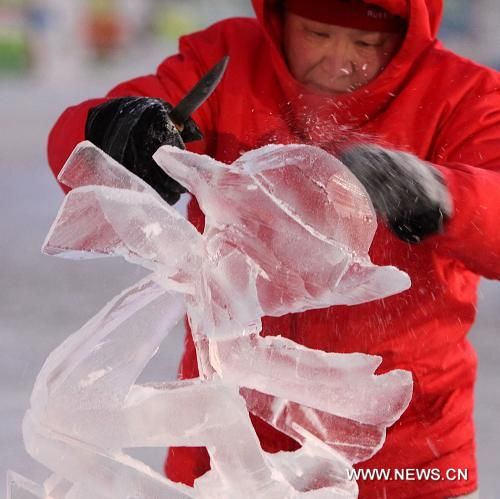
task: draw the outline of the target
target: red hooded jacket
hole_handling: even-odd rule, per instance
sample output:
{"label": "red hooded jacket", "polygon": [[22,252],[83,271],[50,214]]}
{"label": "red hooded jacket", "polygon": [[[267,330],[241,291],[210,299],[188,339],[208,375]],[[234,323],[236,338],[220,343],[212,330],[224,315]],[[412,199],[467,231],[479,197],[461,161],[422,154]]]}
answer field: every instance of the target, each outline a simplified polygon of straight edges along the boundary
{"label": "red hooded jacket", "polygon": [[[189,148],[229,163],[248,150],[270,143],[313,143],[334,152],[339,145],[361,138],[410,152],[435,164],[445,176],[456,210],[444,233],[416,245],[403,244],[380,223],[369,255],[376,265],[394,265],[411,275],[412,289],[391,298],[351,307],[339,306],[276,318],[264,318],[264,335],[280,334],[312,348],[341,352],[362,352],[383,356],[382,370],[409,369],[414,375],[414,395],[408,410],[389,431],[382,451],[356,468],[441,469],[468,469],[468,480],[360,480],[360,498],[444,498],[469,493],[477,488],[473,416],[473,392],[476,375],[476,356],[466,336],[475,319],[478,276],[500,279],[500,74],[448,52],[436,38],[443,7],[443,0],[375,0],[371,2],[407,18],[409,25],[404,44],[387,68],[373,81],[353,93],[333,97],[316,95],[301,87],[289,73],[281,51],[281,21],[276,0],[253,0],[257,19],[229,19],[180,40],[180,53],[165,60],[154,74],[120,84],[105,98],[132,95],[155,96],[174,103],[223,55],[231,55],[231,62],[219,89],[194,116],[206,138]],[[88,110],[104,99],[95,99],[65,110],[49,138],[49,161],[57,175],[74,146],[84,138],[84,126]],[[177,448],[171,452],[165,469],[172,479],[192,483],[210,464],[205,450]],[[267,425],[253,419],[263,448],[270,451],[295,449],[297,444]],[[184,378],[198,376],[193,346],[189,333],[180,373]],[[203,217],[194,198],[189,207],[189,218],[202,231]]]}

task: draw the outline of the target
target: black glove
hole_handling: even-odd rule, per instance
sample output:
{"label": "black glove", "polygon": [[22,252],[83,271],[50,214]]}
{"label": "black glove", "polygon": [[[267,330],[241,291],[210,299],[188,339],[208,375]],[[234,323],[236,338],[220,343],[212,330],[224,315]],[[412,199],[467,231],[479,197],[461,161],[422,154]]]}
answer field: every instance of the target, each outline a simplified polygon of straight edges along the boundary
{"label": "black glove", "polygon": [[440,172],[431,165],[411,154],[368,144],[360,144],[343,151],[339,158],[351,171],[366,189],[377,212],[400,239],[410,243],[417,243],[427,236],[442,232],[445,221],[452,216],[452,203],[450,195]]}
{"label": "black glove", "polygon": [[141,97],[124,97],[110,100],[90,110],[87,119],[85,131],[85,138],[89,140],[146,182],[158,192],[166,202],[172,205],[178,201],[182,193],[187,192],[185,188],[165,173],[152,159],[153,154],[163,145],[170,145],[185,149],[184,142],[188,142],[201,139],[203,136],[193,120],[189,119],[180,132],[168,116],[173,106],[160,99]]}

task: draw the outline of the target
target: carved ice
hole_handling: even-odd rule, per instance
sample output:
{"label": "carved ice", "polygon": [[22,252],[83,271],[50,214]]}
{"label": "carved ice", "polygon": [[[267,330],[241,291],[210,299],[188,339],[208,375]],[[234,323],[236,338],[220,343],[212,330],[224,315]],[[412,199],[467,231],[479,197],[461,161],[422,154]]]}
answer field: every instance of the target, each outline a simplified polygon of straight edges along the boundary
{"label": "carved ice", "polygon": [[[411,374],[402,370],[374,376],[381,358],[362,354],[336,354],[312,350],[282,337],[260,337],[261,317],[343,304],[355,304],[388,296],[409,288],[408,276],[393,267],[376,267],[367,256],[377,223],[370,201],[360,184],[340,162],[320,149],[305,145],[269,146],[247,153],[229,167],[209,158],[166,146],[154,155],[159,165],[195,195],[206,216],[206,229],[202,235],[142,181],[87,141],[78,145],[60,175],[60,181],[73,188],[64,202],[43,247],[45,254],[74,258],[121,256],[152,271],[151,275],[122,293],[49,356],[36,381],[23,429],[28,453],[55,473],[42,488],[14,474],[9,475],[10,497],[93,498],[154,497],[241,498],[314,498],[357,497],[357,486],[346,474],[353,464],[368,459],[383,445],[386,428],[397,420],[410,402],[412,386]],[[187,312],[197,350],[200,379],[137,386],[138,377],[164,339]],[[206,446],[213,466],[192,488],[172,482],[126,454],[122,449],[151,446]],[[261,449],[249,417],[248,410],[302,444],[298,451],[269,455]]]}

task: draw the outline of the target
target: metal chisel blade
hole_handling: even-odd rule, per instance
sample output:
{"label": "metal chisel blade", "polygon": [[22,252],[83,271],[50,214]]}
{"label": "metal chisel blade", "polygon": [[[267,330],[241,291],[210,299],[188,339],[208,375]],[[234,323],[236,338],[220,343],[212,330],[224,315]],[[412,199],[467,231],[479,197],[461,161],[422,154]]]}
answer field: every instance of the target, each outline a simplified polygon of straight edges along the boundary
{"label": "metal chisel blade", "polygon": [[172,110],[169,115],[171,120],[179,127],[183,127],[184,124],[197,109],[204,103],[217,87],[223,77],[229,61],[229,57],[225,56],[198,81],[198,82],[178,104]]}

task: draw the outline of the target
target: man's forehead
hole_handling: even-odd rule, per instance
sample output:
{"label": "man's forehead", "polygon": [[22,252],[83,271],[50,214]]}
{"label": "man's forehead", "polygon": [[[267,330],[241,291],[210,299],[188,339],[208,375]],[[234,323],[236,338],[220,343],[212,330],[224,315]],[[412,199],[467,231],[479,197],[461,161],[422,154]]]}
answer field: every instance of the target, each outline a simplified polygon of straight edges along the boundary
{"label": "man's forehead", "polygon": [[350,28],[343,26],[317,21],[300,16],[291,12],[287,12],[287,16],[294,19],[303,26],[307,28],[330,33],[339,32],[345,32],[357,36],[383,36],[389,34],[380,31],[366,30],[359,29],[355,28]]}

